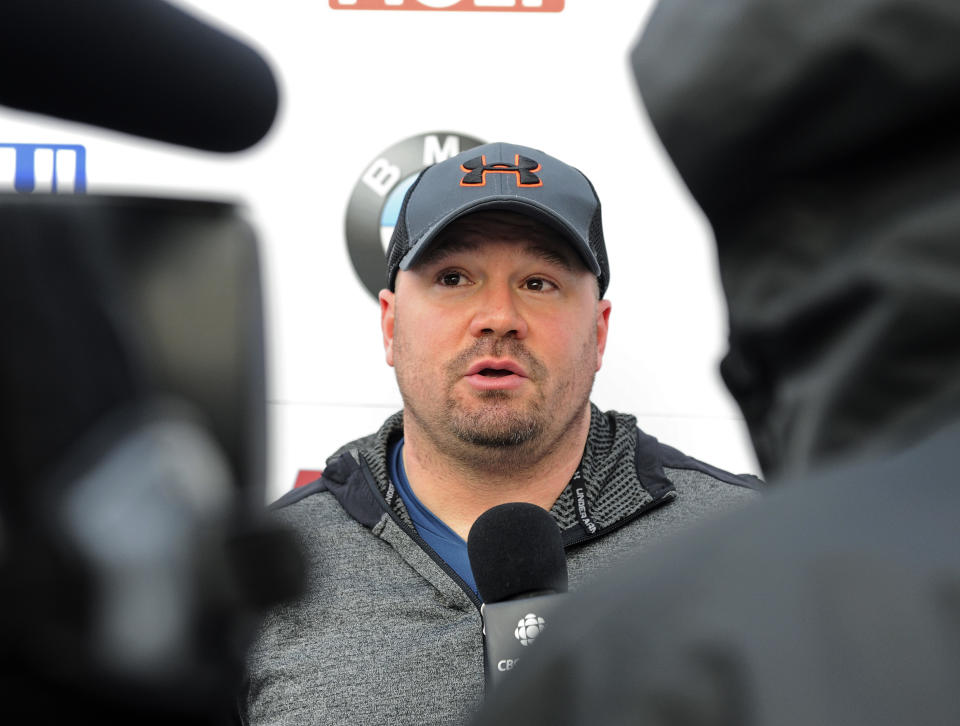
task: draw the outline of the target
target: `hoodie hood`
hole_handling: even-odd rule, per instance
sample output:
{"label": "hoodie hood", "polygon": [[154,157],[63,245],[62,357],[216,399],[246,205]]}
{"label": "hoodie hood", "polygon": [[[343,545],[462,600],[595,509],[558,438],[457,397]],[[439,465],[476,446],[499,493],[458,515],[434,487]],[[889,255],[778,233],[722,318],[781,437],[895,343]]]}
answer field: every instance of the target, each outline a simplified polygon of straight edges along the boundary
{"label": "hoodie hood", "polygon": [[950,0],[802,0],[667,0],[656,7],[631,57],[643,102],[664,145],[713,227],[729,314],[729,352],[720,366],[725,382],[742,409],[764,474],[770,479],[798,474],[829,460],[907,445],[960,413],[960,53],[960,5]]}

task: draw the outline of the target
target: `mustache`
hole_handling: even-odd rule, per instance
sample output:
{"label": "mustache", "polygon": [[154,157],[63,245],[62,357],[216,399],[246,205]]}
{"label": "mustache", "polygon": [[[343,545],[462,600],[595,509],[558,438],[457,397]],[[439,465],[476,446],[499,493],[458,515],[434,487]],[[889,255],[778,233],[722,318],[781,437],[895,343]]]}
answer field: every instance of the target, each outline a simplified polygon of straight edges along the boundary
{"label": "mustache", "polygon": [[452,382],[463,376],[463,372],[475,359],[485,357],[502,358],[509,357],[521,363],[529,379],[535,382],[543,378],[546,372],[546,366],[533,354],[528,350],[522,342],[513,338],[500,338],[496,339],[480,338],[474,344],[460,352],[446,364],[445,369]]}

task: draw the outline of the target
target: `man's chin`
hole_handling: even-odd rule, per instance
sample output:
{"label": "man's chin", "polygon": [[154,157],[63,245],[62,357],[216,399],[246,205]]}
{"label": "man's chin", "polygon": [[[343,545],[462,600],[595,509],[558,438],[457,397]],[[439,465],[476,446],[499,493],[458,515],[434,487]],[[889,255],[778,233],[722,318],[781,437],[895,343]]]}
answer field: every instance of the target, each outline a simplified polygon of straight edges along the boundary
{"label": "man's chin", "polygon": [[480,430],[468,430],[458,429],[453,433],[462,441],[477,447],[502,450],[521,447],[535,437],[536,434],[526,430],[500,431]]}
{"label": "man's chin", "polygon": [[458,440],[480,447],[501,449],[506,448],[519,447],[538,437],[543,432],[543,422],[534,417],[520,415],[515,412],[499,411],[485,411],[479,414],[458,416],[453,423],[453,431]]}

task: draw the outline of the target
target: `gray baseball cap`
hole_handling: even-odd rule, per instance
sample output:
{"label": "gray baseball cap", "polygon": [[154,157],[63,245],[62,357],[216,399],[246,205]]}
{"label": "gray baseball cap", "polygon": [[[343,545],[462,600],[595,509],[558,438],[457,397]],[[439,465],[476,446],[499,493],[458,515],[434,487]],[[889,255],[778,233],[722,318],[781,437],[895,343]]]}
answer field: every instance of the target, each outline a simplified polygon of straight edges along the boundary
{"label": "gray baseball cap", "polygon": [[590,181],[579,170],[538,150],[519,145],[497,142],[475,147],[423,170],[405,195],[387,252],[387,287],[393,291],[398,270],[407,270],[417,262],[441,230],[458,218],[483,210],[504,210],[524,214],[553,228],[568,240],[587,266],[598,277],[601,298],[609,284],[609,267],[604,243],[599,199]]}

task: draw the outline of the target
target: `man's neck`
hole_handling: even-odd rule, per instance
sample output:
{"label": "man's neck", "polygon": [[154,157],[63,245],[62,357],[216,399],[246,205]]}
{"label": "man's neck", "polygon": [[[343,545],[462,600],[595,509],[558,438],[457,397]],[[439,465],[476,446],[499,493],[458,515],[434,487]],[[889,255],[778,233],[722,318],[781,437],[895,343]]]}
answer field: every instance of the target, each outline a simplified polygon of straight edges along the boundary
{"label": "man's neck", "polygon": [[[588,405],[582,417],[564,432],[558,440],[548,443],[541,454],[514,461],[506,467],[493,451],[486,457],[454,457],[442,450],[411,421],[405,419],[403,463],[411,487],[419,500],[434,514],[465,540],[474,521],[491,507],[508,502],[525,502],[535,504],[549,510],[573,476],[580,463],[590,426],[590,410]],[[485,458],[488,464],[478,463]]]}

